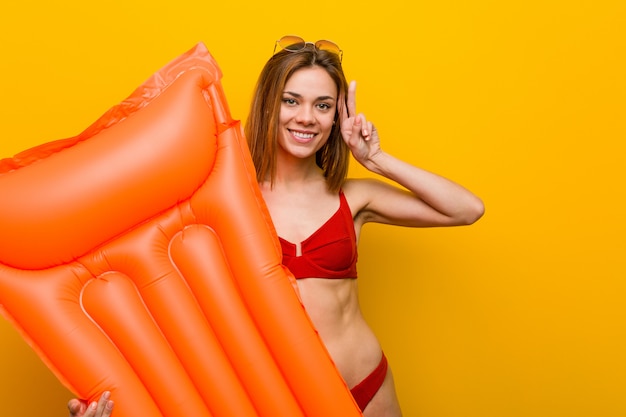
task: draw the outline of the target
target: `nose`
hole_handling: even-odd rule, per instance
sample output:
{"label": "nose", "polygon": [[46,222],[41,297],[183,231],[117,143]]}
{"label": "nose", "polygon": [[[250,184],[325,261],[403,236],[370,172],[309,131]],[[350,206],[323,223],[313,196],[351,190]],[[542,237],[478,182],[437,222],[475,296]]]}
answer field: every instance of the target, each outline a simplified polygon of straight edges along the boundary
{"label": "nose", "polygon": [[296,115],[296,121],[301,124],[305,125],[309,125],[315,123],[315,116],[314,111],[311,107],[307,106],[300,106]]}

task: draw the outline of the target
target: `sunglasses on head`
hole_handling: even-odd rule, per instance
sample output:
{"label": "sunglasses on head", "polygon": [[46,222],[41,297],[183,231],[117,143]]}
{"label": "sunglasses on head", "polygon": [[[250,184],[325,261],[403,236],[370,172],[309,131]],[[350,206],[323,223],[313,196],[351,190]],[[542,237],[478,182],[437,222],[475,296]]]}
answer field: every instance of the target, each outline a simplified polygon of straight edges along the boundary
{"label": "sunglasses on head", "polygon": [[290,35],[288,36],[284,36],[276,41],[274,48],[274,54],[276,53],[277,47],[290,52],[297,52],[305,49],[308,45],[312,45],[315,49],[327,51],[338,55],[341,63],[343,52],[338,45],[331,41],[325,40],[319,40],[315,42],[308,42],[297,36]]}

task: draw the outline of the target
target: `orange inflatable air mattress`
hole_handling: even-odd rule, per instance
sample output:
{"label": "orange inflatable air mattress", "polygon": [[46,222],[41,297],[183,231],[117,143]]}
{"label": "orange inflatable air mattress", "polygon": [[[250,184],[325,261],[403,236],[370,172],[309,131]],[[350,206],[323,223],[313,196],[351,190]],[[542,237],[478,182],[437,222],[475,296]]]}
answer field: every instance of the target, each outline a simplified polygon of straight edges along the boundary
{"label": "orange inflatable air mattress", "polygon": [[141,417],[354,416],[361,415],[300,304],[293,276],[281,265],[280,246],[255,181],[254,169],[238,122],[231,119],[220,81],[220,69],[201,43],[153,75],[129,97],[76,137],[47,143],[0,162],[0,231],[0,311],[13,323],[61,381],[79,397],[92,400],[108,389],[116,402],[115,416]]}

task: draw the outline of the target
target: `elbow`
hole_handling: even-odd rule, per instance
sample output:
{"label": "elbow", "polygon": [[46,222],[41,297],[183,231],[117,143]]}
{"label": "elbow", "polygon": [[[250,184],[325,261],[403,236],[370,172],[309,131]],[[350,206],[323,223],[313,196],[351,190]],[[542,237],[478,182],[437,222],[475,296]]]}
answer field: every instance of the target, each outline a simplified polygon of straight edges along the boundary
{"label": "elbow", "polygon": [[485,211],[485,207],[483,202],[480,198],[475,198],[473,202],[467,206],[461,219],[461,225],[469,225],[473,224],[479,220],[483,216]]}
{"label": "elbow", "polygon": [[478,221],[484,214],[485,208],[482,200],[475,196],[458,207],[454,215],[451,215],[447,224],[451,226],[464,226],[471,225]]}

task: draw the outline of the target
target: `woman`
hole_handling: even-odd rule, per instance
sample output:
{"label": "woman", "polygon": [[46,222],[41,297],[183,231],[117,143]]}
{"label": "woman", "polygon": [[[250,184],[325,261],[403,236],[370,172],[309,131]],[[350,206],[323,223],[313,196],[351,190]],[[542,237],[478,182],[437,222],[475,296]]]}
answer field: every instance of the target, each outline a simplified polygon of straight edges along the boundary
{"label": "woman", "polygon": [[[414,227],[468,225],[479,219],[484,211],[482,201],[460,185],[395,158],[381,149],[378,134],[372,123],[356,111],[354,81],[348,86],[341,65],[341,51],[333,42],[321,41],[313,44],[296,37],[285,37],[276,43],[281,48],[263,68],[256,88],[245,132],[256,169],[258,182],[278,234],[283,251],[283,262],[296,277],[304,306],[334,362],[366,417],[401,417],[392,375],[378,340],[363,318],[358,302],[356,265],[357,255],[356,246],[362,226],[368,222]],[[112,403],[106,394],[88,409],[84,403],[72,399],[68,405],[73,416],[104,417],[110,415]],[[350,154],[367,169],[397,183],[400,188],[375,179],[346,179]]]}

